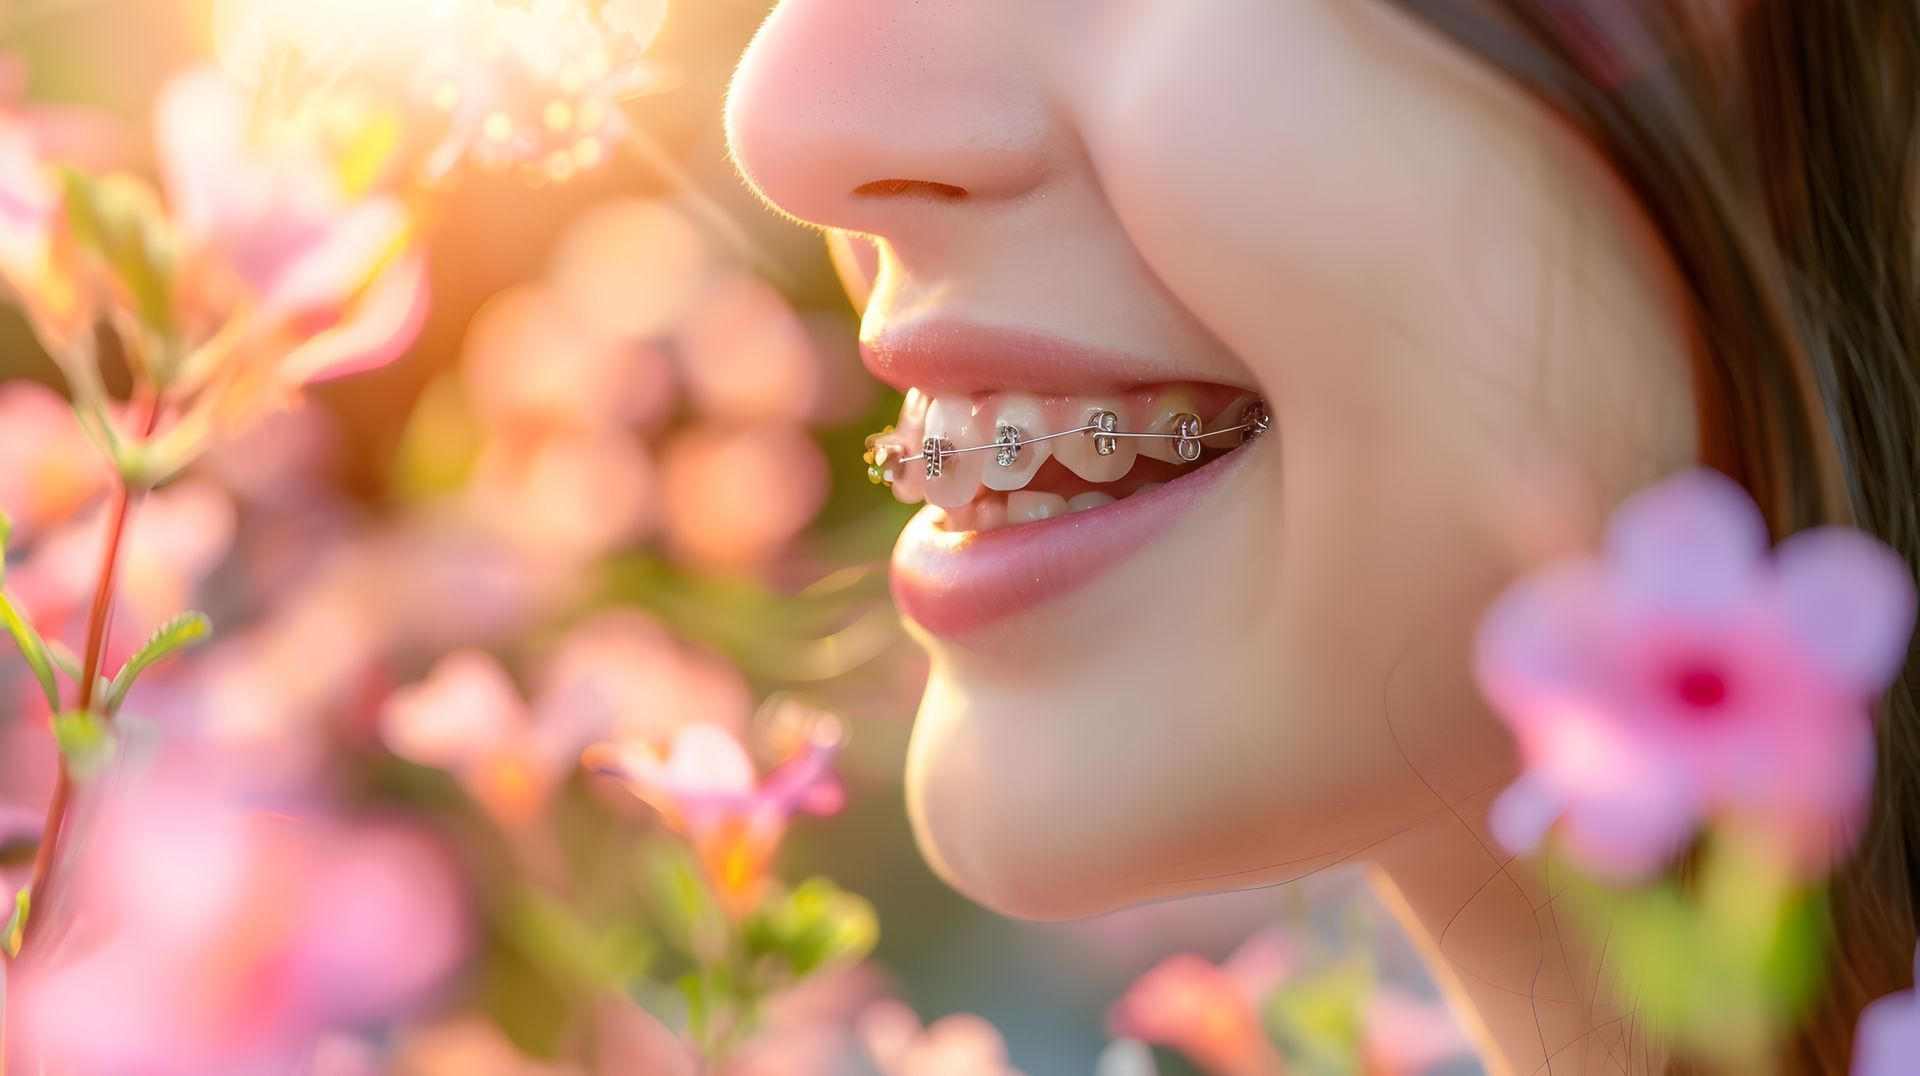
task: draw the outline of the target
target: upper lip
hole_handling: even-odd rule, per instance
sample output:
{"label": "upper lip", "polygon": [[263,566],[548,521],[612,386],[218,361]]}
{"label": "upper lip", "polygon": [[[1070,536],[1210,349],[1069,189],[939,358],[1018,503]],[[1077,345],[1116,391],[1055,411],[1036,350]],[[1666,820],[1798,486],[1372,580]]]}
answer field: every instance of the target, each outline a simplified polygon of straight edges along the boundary
{"label": "upper lip", "polygon": [[1154,356],[1112,351],[1047,333],[944,318],[932,318],[888,324],[862,338],[862,361],[875,376],[903,393],[913,388],[929,395],[968,393],[992,390],[1066,394],[1118,391],[1143,385],[1177,382],[1222,382],[1219,369],[1204,369],[1176,356]]}

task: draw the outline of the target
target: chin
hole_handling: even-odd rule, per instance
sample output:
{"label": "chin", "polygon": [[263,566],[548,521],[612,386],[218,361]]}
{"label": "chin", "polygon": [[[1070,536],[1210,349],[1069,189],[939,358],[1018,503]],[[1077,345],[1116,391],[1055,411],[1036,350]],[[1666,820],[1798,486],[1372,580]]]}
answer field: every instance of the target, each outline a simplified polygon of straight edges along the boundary
{"label": "chin", "polygon": [[[1133,736],[1116,735],[1106,698],[1084,706],[1085,684],[999,690],[936,665],[910,740],[906,777],[907,806],[919,850],[937,875],[967,898],[1003,915],[1042,922],[1082,918],[1153,900],[1288,881],[1334,861],[1353,849],[1350,836],[1327,824],[1325,784],[1271,764],[1274,755],[1245,735],[1212,737],[1136,719]],[[1262,721],[1264,729],[1284,730],[1285,721]],[[1134,684],[1131,693],[1150,695],[1152,689]]]}

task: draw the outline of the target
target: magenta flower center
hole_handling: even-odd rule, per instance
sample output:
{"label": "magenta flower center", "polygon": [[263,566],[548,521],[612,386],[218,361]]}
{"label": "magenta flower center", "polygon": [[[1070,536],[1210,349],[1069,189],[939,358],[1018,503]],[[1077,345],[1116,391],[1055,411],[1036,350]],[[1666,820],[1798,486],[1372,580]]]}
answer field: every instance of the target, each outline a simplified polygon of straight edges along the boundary
{"label": "magenta flower center", "polygon": [[1674,689],[1682,701],[1697,709],[1709,709],[1719,706],[1727,697],[1728,687],[1725,677],[1719,670],[1708,667],[1693,667],[1681,671],[1674,681]]}

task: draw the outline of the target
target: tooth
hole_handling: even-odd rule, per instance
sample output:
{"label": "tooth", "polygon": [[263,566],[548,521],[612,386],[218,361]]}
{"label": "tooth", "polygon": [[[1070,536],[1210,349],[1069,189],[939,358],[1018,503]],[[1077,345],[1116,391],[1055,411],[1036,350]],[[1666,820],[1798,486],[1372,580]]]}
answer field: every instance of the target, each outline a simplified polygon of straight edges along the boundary
{"label": "tooth", "polygon": [[977,517],[974,507],[971,504],[957,507],[943,509],[944,514],[941,523],[941,529],[951,532],[961,533],[975,530]]}
{"label": "tooth", "polygon": [[982,437],[974,403],[966,397],[943,397],[933,401],[928,411],[925,430],[926,444],[944,442],[945,451],[939,460],[936,475],[931,452],[923,463],[928,465],[924,471],[926,500],[943,507],[956,507],[971,502],[979,493],[982,468],[987,452],[952,452],[951,449],[979,444],[990,438]]}
{"label": "tooth", "polygon": [[1067,514],[1067,501],[1058,494],[1021,490],[1009,494],[1007,498],[1007,513],[1009,522],[1014,524],[1035,522]]}
{"label": "tooth", "polygon": [[[1055,458],[1080,478],[1094,482],[1111,482],[1123,477],[1133,466],[1141,439],[1124,437],[1108,439],[1113,451],[1102,455],[1094,432],[1084,432],[1052,441]],[[1058,429],[1069,429],[1088,424],[1103,412],[1115,414],[1115,426],[1125,430],[1125,424],[1119,421],[1120,400],[1103,397],[1068,398],[1066,407],[1053,409],[1056,418],[1067,419]]]}
{"label": "tooth", "polygon": [[[1134,409],[1133,414],[1143,432],[1176,433],[1175,420],[1183,414],[1199,414],[1200,410],[1193,390],[1181,387],[1173,387],[1155,392]],[[1137,438],[1140,455],[1170,463],[1191,462],[1178,454],[1178,442],[1170,438]],[[1231,447],[1230,438],[1220,438],[1220,447]],[[1214,424],[1205,424],[1203,431],[1216,428]],[[1212,445],[1210,440],[1201,443]]]}
{"label": "tooth", "polygon": [[[1245,420],[1250,405],[1261,402],[1262,398],[1256,394],[1247,393],[1237,396],[1206,423],[1206,430],[1224,429],[1239,425]],[[1213,448],[1231,448],[1237,446],[1250,430],[1238,434],[1209,438],[1206,443]]]}
{"label": "tooth", "polygon": [[1111,495],[1098,491],[1087,491],[1069,498],[1066,502],[1066,506],[1069,513],[1079,512],[1113,503],[1118,499]]}
{"label": "tooth", "polygon": [[995,530],[1008,525],[1008,506],[1005,498],[997,496],[986,496],[975,502],[974,510],[975,524],[978,530],[987,531]]}
{"label": "tooth", "polygon": [[[1043,441],[1036,444],[1022,444],[1011,467],[997,463],[998,452],[984,453],[988,458],[983,468],[983,482],[988,489],[1003,491],[1017,490],[1025,486],[1041,466],[1052,454],[1057,441]],[[980,424],[997,430],[1001,426],[1010,425],[1018,429],[1023,440],[1050,432],[1046,412],[1037,396],[1009,393],[996,397],[992,410],[992,421]]]}
{"label": "tooth", "polygon": [[[899,446],[897,455],[902,457],[920,454],[929,402],[925,394],[914,388],[906,394],[899,419],[893,434],[886,438],[887,443]],[[916,460],[909,463],[896,463],[894,467],[895,477],[890,488],[896,500],[905,503],[913,503],[925,500],[924,461]]]}

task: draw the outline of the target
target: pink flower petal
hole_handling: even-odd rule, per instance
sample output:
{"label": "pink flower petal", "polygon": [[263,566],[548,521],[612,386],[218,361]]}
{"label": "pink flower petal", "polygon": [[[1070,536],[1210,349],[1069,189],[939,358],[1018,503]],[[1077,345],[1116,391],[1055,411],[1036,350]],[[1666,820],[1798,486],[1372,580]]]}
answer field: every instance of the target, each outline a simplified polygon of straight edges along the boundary
{"label": "pink flower petal", "polygon": [[1602,878],[1628,880],[1640,878],[1671,861],[1683,846],[1694,826],[1693,802],[1686,784],[1680,780],[1646,780],[1608,800],[1584,802],[1566,816],[1563,831],[1569,849],[1583,868]]}
{"label": "pink flower petal", "polygon": [[[1915,1059],[1920,1057],[1920,992],[1904,991],[1883,997],[1870,1004],[1863,1012],[1856,1029],[1851,1076],[1907,1076],[1913,1071]],[[1916,952],[1916,980],[1920,980],[1920,952]]]}
{"label": "pink flower petal", "polygon": [[343,211],[324,233],[288,258],[261,299],[263,312],[275,317],[313,310],[331,310],[347,302],[367,285],[381,265],[405,246],[412,224],[403,206],[395,198],[370,198]]}
{"label": "pink flower petal", "polygon": [[426,320],[430,290],[424,256],[417,251],[406,254],[380,271],[341,323],[309,339],[286,356],[281,366],[283,383],[293,386],[345,376],[380,367],[396,360],[412,346]]}
{"label": "pink flower petal", "polygon": [[420,765],[458,769],[501,750],[523,734],[530,718],[512,679],[492,656],[478,651],[458,651],[439,659],[425,680],[393,692],[383,708],[380,720],[381,738],[394,753]]}
{"label": "pink flower petal", "polygon": [[1546,781],[1534,773],[1523,773],[1517,781],[1500,794],[1491,807],[1488,822],[1493,836],[1502,847],[1516,854],[1531,853],[1539,847],[1549,830],[1565,810],[1565,802],[1554,794]]}
{"label": "pink flower petal", "polygon": [[1915,587],[1906,563],[1887,546],[1857,531],[1832,526],[1802,532],[1781,543],[1777,550],[1778,596],[1789,627],[1808,656],[1822,664],[1826,671],[1865,697],[1880,693],[1892,680],[1906,661],[1915,618]]}
{"label": "pink flower petal", "polygon": [[1594,610],[1603,603],[1608,578],[1597,564],[1586,560],[1552,566],[1514,586],[1496,602],[1481,621],[1475,645],[1475,672],[1483,692],[1509,727],[1521,728],[1532,723],[1545,707],[1557,706],[1569,698],[1586,698],[1599,688],[1597,663],[1607,640],[1595,638]]}
{"label": "pink flower petal", "polygon": [[830,767],[837,748],[821,745],[810,745],[770,773],[761,790],[762,799],[784,816],[802,811],[822,816],[837,813],[845,804],[845,790]]}
{"label": "pink flower petal", "polygon": [[1617,508],[1607,531],[1606,551],[1629,594],[1650,607],[1708,615],[1729,613],[1746,600],[1769,543],[1765,522],[1748,493],[1731,479],[1711,470],[1697,469],[1680,473],[1630,497]]}
{"label": "pink flower petal", "polygon": [[682,816],[690,829],[702,829],[724,817],[752,813],[757,773],[743,746],[731,733],[710,725],[692,725],[678,731],[665,758],[649,746],[600,745],[588,752],[587,762],[592,768],[619,777],[642,799],[662,811]]}

